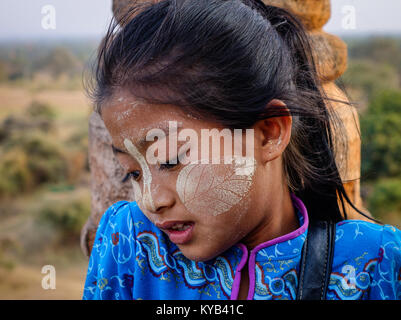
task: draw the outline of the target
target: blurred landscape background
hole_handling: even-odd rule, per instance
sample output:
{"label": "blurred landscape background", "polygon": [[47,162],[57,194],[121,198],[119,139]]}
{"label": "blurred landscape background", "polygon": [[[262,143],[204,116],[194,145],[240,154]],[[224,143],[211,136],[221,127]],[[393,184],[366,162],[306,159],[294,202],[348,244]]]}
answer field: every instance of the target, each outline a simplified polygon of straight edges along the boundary
{"label": "blurred landscape background", "polygon": [[[82,74],[90,58],[94,56],[100,37],[70,39],[20,40],[4,39],[0,41],[0,299],[80,299],[86,274],[87,262],[79,247],[80,230],[90,213],[90,182],[87,153],[88,139],[88,118],[91,112],[91,105],[84,92],[82,82]],[[351,101],[356,102],[361,124],[362,146],[362,170],[361,191],[364,204],[375,217],[386,223],[401,227],[401,35],[363,35],[341,36],[348,46],[349,51],[348,70],[336,83],[346,91]],[[57,290],[43,290],[41,268],[49,264],[55,266],[57,274]]]}
{"label": "blurred landscape background", "polygon": [[[91,54],[96,50],[97,40],[78,40],[80,41],[6,42],[0,43],[0,298],[27,298],[31,299],[42,298],[80,298],[88,261],[80,250],[79,241],[80,231],[90,213],[89,171],[87,154],[88,136],[88,117],[92,109],[82,87],[82,72]],[[41,267],[48,264],[56,266],[56,290],[43,290],[41,286]]]}

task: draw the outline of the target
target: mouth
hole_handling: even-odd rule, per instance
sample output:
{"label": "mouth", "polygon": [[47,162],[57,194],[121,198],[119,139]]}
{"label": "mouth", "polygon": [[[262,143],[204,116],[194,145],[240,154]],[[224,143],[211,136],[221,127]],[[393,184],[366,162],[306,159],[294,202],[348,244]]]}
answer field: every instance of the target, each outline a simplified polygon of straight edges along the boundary
{"label": "mouth", "polygon": [[193,231],[195,223],[190,221],[168,221],[161,224],[156,223],[156,226],[167,234],[172,242],[176,244],[185,244],[191,240]]}

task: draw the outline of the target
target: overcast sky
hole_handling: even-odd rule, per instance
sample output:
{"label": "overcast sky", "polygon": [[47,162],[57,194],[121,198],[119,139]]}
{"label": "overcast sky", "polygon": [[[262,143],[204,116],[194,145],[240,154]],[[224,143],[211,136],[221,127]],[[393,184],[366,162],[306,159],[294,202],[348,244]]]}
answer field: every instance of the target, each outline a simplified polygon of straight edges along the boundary
{"label": "overcast sky", "polygon": [[[0,0],[0,39],[19,38],[50,38],[99,36],[104,33],[107,25],[111,18],[111,0]],[[332,8],[332,15],[328,24],[323,28],[327,31],[336,34],[345,35],[359,33],[396,33],[401,34],[401,0],[331,0]],[[55,10],[55,29],[43,29],[43,21],[47,12],[42,14],[42,8],[50,4]]]}

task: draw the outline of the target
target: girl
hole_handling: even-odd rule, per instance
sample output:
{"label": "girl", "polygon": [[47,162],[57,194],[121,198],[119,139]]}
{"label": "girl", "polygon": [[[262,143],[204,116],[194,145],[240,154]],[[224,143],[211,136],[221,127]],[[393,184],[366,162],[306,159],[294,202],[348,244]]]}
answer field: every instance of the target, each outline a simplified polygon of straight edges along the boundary
{"label": "girl", "polygon": [[[332,130],[339,136],[341,125],[336,119],[318,81],[310,47],[302,25],[285,10],[266,5],[258,0],[164,0],[155,4],[135,5],[125,18],[112,26],[100,48],[92,93],[96,107],[112,137],[114,151],[134,187],[136,202],[117,202],[105,212],[99,224],[91,256],[83,295],[83,299],[301,299],[324,270],[319,299],[399,299],[401,295],[401,232],[392,226],[357,220],[346,220],[345,203],[349,203],[356,210],[345,193],[335,161]],[[333,235],[334,251],[330,251],[330,232],[324,237],[311,237],[318,224],[335,225]],[[307,247],[318,248],[327,238],[327,262],[307,252]],[[308,275],[308,270],[316,270],[316,277]]]}

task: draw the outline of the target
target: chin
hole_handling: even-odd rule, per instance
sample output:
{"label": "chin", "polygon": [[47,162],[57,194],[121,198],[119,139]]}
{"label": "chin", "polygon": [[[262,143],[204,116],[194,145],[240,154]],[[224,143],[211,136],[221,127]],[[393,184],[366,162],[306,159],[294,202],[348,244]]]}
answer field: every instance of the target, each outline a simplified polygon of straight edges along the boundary
{"label": "chin", "polygon": [[219,252],[216,250],[212,252],[209,250],[205,248],[201,248],[197,249],[180,247],[181,246],[179,246],[182,253],[185,257],[193,261],[198,262],[204,262],[212,259],[218,256]]}

